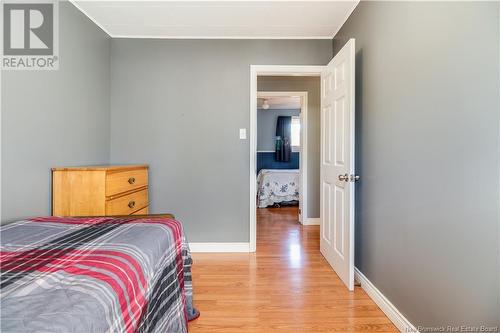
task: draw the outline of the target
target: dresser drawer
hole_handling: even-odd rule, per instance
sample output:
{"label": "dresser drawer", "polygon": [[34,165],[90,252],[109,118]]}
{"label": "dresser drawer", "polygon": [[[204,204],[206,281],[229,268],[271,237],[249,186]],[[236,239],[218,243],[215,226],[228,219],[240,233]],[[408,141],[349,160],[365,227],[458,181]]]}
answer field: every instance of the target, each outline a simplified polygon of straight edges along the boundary
{"label": "dresser drawer", "polygon": [[[107,174],[106,179],[106,196],[111,196],[125,192],[137,189],[148,185],[148,174],[147,169],[134,169],[136,170],[131,170],[109,173]],[[138,209],[143,207],[137,207]]]}
{"label": "dresser drawer", "polygon": [[149,212],[148,207],[146,207],[142,209],[133,213],[132,215],[147,215]]}
{"label": "dresser drawer", "polygon": [[106,215],[129,215],[144,208],[148,206],[148,193],[147,189],[143,190],[110,200],[106,202]]}

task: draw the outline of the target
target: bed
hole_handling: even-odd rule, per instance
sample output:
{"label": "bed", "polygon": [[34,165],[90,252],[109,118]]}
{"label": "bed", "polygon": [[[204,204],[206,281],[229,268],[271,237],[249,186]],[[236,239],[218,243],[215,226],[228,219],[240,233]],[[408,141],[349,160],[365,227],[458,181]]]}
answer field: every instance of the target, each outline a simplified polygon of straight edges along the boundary
{"label": "bed", "polygon": [[257,178],[257,204],[259,208],[264,208],[268,206],[285,202],[299,201],[299,169],[263,169],[259,171]]}
{"label": "bed", "polygon": [[193,308],[192,299],[191,268],[192,261],[181,223],[171,218],[158,217],[126,218],[108,217],[80,218],[42,217],[15,222],[1,227],[0,262],[1,266],[0,327],[1,332],[128,332],[163,332],[176,333],[187,332],[187,322],[200,314]]}

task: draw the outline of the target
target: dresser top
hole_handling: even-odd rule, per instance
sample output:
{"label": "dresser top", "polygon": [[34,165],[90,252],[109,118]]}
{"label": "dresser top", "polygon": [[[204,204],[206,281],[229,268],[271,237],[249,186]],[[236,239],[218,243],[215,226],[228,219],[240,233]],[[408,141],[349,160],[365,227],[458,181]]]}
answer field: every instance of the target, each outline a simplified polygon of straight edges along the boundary
{"label": "dresser top", "polygon": [[135,165],[105,165],[83,166],[60,167],[54,167],[53,166],[52,171],[109,171],[124,170],[141,169],[148,168],[148,165],[144,164],[137,164]]}

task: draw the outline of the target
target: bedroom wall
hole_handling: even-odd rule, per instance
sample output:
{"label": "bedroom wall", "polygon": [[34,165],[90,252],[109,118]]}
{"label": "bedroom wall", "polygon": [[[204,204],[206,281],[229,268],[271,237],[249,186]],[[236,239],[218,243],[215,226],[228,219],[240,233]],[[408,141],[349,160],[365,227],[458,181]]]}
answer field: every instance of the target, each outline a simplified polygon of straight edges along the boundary
{"label": "bedroom wall", "polygon": [[264,110],[260,109],[257,112],[257,151],[275,151],[276,133],[276,128],[277,120],[278,116],[300,116],[300,109],[291,110],[277,109],[273,110],[273,109]]}
{"label": "bedroom wall", "polygon": [[356,66],[357,167],[362,180],[356,187],[356,265],[413,324],[422,326],[461,325],[500,326],[499,285],[499,200],[500,50],[500,3],[454,2],[361,2],[335,38],[333,51],[338,52],[348,38],[356,38]]}
{"label": "bedroom wall", "polygon": [[175,214],[184,224],[190,242],[249,242],[249,140],[239,140],[239,128],[249,128],[249,112],[250,64],[324,65],[332,58],[332,40],[141,40],[113,39],[111,50],[111,163],[137,162],[150,164],[150,195],[152,212],[170,212]]}
{"label": "bedroom wall", "polygon": [[69,2],[63,1],[59,6],[60,68],[55,71],[1,71],[2,114],[1,125],[2,189],[2,204],[1,221],[6,222],[27,216],[46,215],[51,214],[51,167],[65,165],[100,164],[109,162],[110,126],[110,82],[109,78],[110,62],[110,38]]}
{"label": "bedroom wall", "polygon": [[300,152],[291,152],[290,161],[288,162],[277,162],[275,156],[275,152],[257,152],[256,167],[257,176],[261,169],[300,169]]}
{"label": "bedroom wall", "polygon": [[300,152],[291,152],[291,158],[289,162],[277,162],[275,159],[276,128],[277,120],[278,116],[300,116],[300,109],[270,109],[266,110],[262,109],[258,109],[257,114],[257,173],[262,169],[299,169],[300,165]]}
{"label": "bedroom wall", "polygon": [[[320,154],[320,81],[319,77],[261,76],[258,78],[257,87],[258,91],[308,91],[308,127],[307,131],[308,153],[308,159],[307,163],[308,173],[307,177],[308,187],[307,197],[308,205],[308,218],[319,218],[320,212],[319,184],[320,168],[319,162]],[[327,63],[331,60],[331,55],[326,62]]]}

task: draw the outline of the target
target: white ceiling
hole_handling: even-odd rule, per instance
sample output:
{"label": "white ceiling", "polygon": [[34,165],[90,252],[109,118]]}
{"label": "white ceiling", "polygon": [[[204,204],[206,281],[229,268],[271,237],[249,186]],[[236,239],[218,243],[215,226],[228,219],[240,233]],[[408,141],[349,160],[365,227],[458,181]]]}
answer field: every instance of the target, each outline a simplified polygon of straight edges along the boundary
{"label": "white ceiling", "polygon": [[360,1],[214,1],[209,0],[201,1],[126,1],[72,0],[73,4],[78,8],[112,37],[149,38],[243,38],[310,39],[332,39]]}
{"label": "white ceiling", "polygon": [[[280,97],[273,97],[257,98],[257,106],[259,110],[266,111],[276,110],[291,109],[301,109],[301,100],[299,96],[282,96],[284,97],[278,96]],[[265,99],[270,107],[266,110],[262,109],[262,105],[264,102]]]}

